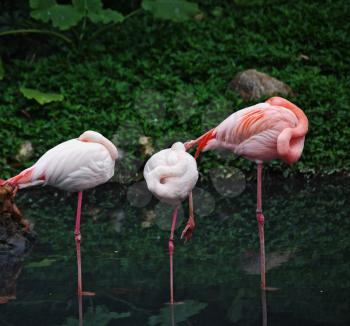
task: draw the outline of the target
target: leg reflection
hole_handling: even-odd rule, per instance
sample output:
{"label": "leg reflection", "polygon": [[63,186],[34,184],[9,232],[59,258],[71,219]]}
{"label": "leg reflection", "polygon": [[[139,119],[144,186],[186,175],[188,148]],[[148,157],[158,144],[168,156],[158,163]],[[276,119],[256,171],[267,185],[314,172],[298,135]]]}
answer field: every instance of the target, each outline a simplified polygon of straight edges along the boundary
{"label": "leg reflection", "polygon": [[266,291],[264,290],[262,290],[261,293],[262,312],[262,324],[263,326],[267,326],[267,308]]}
{"label": "leg reflection", "polygon": [[78,298],[79,314],[79,326],[83,326],[83,300],[82,295],[78,293]]}
{"label": "leg reflection", "polygon": [[175,326],[175,318],[174,309],[174,305],[172,304],[170,305],[171,321],[171,326]]}
{"label": "leg reflection", "polygon": [[173,277],[173,261],[174,243],[173,245],[174,238],[174,234],[176,223],[178,208],[177,206],[174,210],[172,220],[171,232],[168,245],[169,247],[170,268],[170,304],[174,304]]}

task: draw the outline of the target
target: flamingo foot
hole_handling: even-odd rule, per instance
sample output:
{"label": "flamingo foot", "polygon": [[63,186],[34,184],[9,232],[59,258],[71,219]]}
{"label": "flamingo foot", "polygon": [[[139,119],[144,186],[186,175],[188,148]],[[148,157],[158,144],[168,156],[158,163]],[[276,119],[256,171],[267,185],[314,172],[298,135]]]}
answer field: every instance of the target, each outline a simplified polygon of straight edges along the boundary
{"label": "flamingo foot", "polygon": [[181,239],[185,238],[185,241],[189,241],[191,238],[192,237],[195,226],[195,224],[192,218],[190,218],[187,223],[186,226],[181,235]]}

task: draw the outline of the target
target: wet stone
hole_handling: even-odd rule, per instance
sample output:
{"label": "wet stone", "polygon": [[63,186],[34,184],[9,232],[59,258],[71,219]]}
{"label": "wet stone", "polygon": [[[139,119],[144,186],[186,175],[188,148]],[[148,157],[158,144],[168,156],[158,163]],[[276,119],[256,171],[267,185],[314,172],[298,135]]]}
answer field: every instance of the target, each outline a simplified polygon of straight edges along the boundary
{"label": "wet stone", "polygon": [[15,256],[20,255],[24,253],[31,248],[36,238],[36,234],[32,231],[26,232],[23,230],[23,226],[18,224],[13,218],[10,213],[6,212],[2,212],[0,215],[0,261],[3,256],[11,255]]}
{"label": "wet stone", "polygon": [[262,97],[268,97],[276,95],[280,95],[285,96],[292,95],[292,89],[287,85],[281,81],[277,79],[266,74],[260,72],[254,69],[248,69],[237,74],[234,78],[229,85],[229,88],[234,90],[238,92],[245,101],[256,100]]}
{"label": "wet stone", "polygon": [[1,212],[0,215],[0,304],[5,304],[12,300],[16,299],[16,286],[17,280],[22,270],[24,258],[33,245],[37,235],[32,231],[26,232],[23,230],[23,226],[18,223],[9,212]]}
{"label": "wet stone", "polygon": [[34,151],[32,144],[30,141],[26,141],[22,143],[19,149],[17,155],[16,153],[15,160],[18,162],[25,162],[29,160],[33,155]]}

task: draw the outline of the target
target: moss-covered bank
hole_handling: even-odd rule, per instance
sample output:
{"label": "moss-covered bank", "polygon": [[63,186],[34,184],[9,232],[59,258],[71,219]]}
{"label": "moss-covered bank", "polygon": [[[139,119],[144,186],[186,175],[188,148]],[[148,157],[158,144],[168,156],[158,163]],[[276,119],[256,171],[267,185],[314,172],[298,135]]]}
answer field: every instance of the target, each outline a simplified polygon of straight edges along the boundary
{"label": "moss-covered bank", "polygon": [[[76,137],[85,129],[95,129],[112,138],[115,134],[119,146],[127,151],[128,163],[136,158],[144,160],[138,140],[143,135],[151,137],[156,150],[168,146],[174,139],[187,140],[214,126],[232,112],[247,105],[237,95],[227,89],[228,84],[236,73],[246,68],[255,68],[282,80],[293,88],[296,95],[290,99],[304,109],[310,120],[310,128],[302,160],[288,171],[305,173],[350,171],[349,141],[350,137],[349,80],[350,43],[348,35],[350,6],[340,1],[265,1],[254,1],[254,5],[244,5],[242,1],[201,1],[200,6],[204,15],[184,24],[177,24],[156,20],[145,14],[138,15],[108,32],[89,47],[78,52],[73,52],[55,39],[49,39],[45,36],[1,37],[0,55],[4,58],[5,76],[0,82],[0,162],[1,176],[5,177],[32,163],[46,150],[67,138]],[[18,90],[20,86],[61,93],[65,101],[41,106],[32,100],[25,99]],[[12,160],[23,140],[30,140],[36,150],[32,161],[19,164]],[[234,162],[236,166],[248,171],[254,167],[251,163],[241,159]],[[208,156],[202,166],[207,169],[217,164],[217,158]],[[286,166],[276,162],[272,164],[275,172],[285,170]]]}

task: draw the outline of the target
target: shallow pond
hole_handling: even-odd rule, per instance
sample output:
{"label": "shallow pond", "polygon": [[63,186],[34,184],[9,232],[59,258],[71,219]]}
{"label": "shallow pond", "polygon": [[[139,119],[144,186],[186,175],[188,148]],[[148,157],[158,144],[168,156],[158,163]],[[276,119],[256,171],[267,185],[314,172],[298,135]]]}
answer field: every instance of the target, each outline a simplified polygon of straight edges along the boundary
{"label": "shallow pond", "polygon": [[[142,182],[123,187],[112,183],[85,193],[82,220],[82,256],[84,289],[96,291],[96,296],[83,298],[82,303],[84,325],[309,325],[350,325],[350,196],[349,178],[325,178],[309,180],[280,180],[265,176],[263,203],[266,222],[267,277],[268,285],[278,288],[275,292],[261,293],[259,289],[258,248],[258,237],[255,216],[255,183],[238,179],[231,193],[224,182],[201,184],[195,192],[197,228],[191,241],[185,244],[178,238],[185,223],[180,217],[175,242],[175,298],[178,303],[172,308],[167,303],[169,298],[167,242],[171,211],[149,196]],[[73,232],[76,194],[68,195],[48,187],[21,192],[16,200],[38,235],[36,245],[22,257],[1,259],[2,281],[9,288],[0,290],[17,297],[0,306],[0,325],[79,325],[79,302],[76,295],[76,262]],[[184,203],[184,215],[187,216],[187,207]]]}

